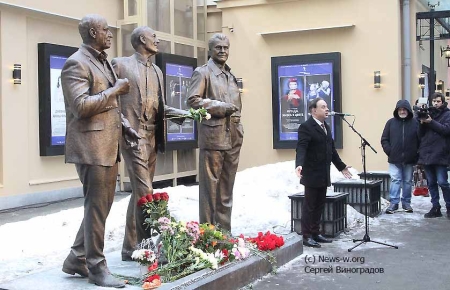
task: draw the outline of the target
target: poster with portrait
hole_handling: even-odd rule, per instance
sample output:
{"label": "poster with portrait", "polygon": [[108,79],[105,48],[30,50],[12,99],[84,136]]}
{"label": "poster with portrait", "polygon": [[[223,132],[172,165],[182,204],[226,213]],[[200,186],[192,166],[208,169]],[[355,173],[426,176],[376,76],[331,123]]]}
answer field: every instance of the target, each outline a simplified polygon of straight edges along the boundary
{"label": "poster with portrait", "polygon": [[[276,57],[272,57],[272,98],[273,120],[273,149],[295,149],[298,138],[298,127],[310,117],[308,109],[309,101],[320,96],[327,102],[330,111],[339,111],[341,106],[340,83],[340,53],[326,53],[324,54],[303,55]],[[327,121],[331,128],[332,134],[337,148],[342,148],[342,130],[340,120],[334,117],[329,117]]]}
{"label": "poster with portrait", "polygon": [[[189,110],[187,103],[188,94],[188,90],[193,72],[197,64],[197,59],[183,56],[164,53],[158,53],[156,56],[156,65],[161,68],[164,76],[165,88],[166,105],[178,109]],[[197,133],[195,121],[191,119],[186,119],[181,126],[168,119],[167,122],[167,149],[172,150],[197,148]]]}
{"label": "poster with portrait", "polygon": [[50,107],[51,127],[51,145],[65,145],[66,123],[66,117],[64,99],[61,83],[61,72],[67,57],[60,56],[56,55],[50,55],[50,77],[51,103]]}
{"label": "poster with portrait", "polygon": [[76,47],[72,47],[45,43],[38,43],[38,71],[39,93],[39,127],[40,149],[40,156],[48,156],[63,155],[64,151],[66,128],[66,117],[64,99],[61,83],[61,71],[68,57],[78,50]]}

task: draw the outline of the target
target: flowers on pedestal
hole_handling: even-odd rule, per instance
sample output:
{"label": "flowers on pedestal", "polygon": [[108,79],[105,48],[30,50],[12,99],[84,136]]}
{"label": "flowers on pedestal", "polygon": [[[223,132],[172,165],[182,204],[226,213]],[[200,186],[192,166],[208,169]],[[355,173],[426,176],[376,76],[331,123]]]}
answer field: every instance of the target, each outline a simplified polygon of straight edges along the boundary
{"label": "flowers on pedestal", "polygon": [[[167,205],[169,198],[168,194],[164,192],[145,196],[138,200],[138,206],[142,207],[145,218],[145,223],[152,236],[158,236],[156,243],[149,239],[150,249],[135,250],[132,257],[140,263],[147,266],[148,273],[144,276],[142,285],[144,289],[154,289],[163,282],[170,282],[206,268],[216,269],[225,263],[245,259],[254,253],[264,258],[266,255],[260,255],[260,251],[271,251],[285,244],[283,237],[267,232],[264,235],[261,231],[256,237],[246,238],[242,235],[236,238],[232,237],[229,233],[211,224],[200,224],[195,221],[186,222],[182,221],[177,221],[170,215]],[[158,265],[158,260],[165,261]]]}

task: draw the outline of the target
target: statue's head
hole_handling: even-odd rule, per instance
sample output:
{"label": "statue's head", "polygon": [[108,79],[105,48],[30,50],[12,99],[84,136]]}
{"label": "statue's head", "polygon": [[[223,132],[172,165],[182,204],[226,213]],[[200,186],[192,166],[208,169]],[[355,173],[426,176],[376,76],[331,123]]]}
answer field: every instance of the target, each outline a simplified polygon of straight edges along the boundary
{"label": "statue's head", "polygon": [[222,65],[227,61],[229,55],[229,51],[230,43],[228,37],[225,35],[220,33],[216,33],[218,34],[215,34],[209,39],[208,44],[210,55],[214,62],[215,62]]}
{"label": "statue's head", "polygon": [[155,31],[151,28],[147,26],[140,26],[133,30],[132,34],[131,35],[131,43],[134,49],[137,51],[141,49],[145,50],[151,54],[156,54],[158,51],[158,45],[160,41],[159,40],[156,35]]}
{"label": "statue's head", "polygon": [[111,41],[113,37],[112,33],[109,29],[107,22],[105,18],[99,15],[94,14],[90,14],[83,17],[80,22],[78,28],[79,28],[79,32],[84,44],[90,45],[98,51],[102,51],[107,49],[111,47]]}

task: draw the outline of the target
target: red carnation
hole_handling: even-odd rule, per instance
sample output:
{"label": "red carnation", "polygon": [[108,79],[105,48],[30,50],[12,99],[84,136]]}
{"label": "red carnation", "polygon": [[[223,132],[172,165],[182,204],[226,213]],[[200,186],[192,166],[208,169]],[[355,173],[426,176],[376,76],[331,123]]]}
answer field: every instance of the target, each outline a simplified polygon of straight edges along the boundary
{"label": "red carnation", "polygon": [[144,197],[142,197],[138,200],[137,204],[140,208],[141,207],[146,203],[149,201],[147,199],[144,195]]}
{"label": "red carnation", "polygon": [[151,283],[155,280],[160,280],[160,276],[156,274],[151,276],[150,276],[145,279],[144,282],[149,282]]}
{"label": "red carnation", "polygon": [[155,262],[149,266],[148,267],[148,271],[152,271],[156,269],[157,269],[158,265],[157,260],[155,260]]}
{"label": "red carnation", "polygon": [[154,195],[153,193],[153,198],[155,201],[159,201],[161,198],[161,197],[160,193],[155,193]]}
{"label": "red carnation", "polygon": [[229,259],[229,253],[227,249],[222,249],[222,253],[224,256],[224,257],[220,263],[222,265],[228,261]]}
{"label": "red carnation", "polygon": [[283,246],[284,245],[284,241],[283,237],[278,237],[276,240],[276,246],[279,247]]}

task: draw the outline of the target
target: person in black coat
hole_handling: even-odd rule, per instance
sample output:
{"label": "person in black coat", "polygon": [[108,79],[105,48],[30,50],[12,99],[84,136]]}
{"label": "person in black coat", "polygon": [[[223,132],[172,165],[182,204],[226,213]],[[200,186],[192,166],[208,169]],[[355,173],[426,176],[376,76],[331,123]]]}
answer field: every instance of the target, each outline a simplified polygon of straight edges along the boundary
{"label": "person in black coat", "polygon": [[385,153],[388,157],[389,168],[389,172],[391,180],[390,187],[390,204],[386,211],[387,214],[391,214],[398,210],[400,198],[400,191],[402,191],[402,208],[409,213],[413,212],[411,205],[411,197],[413,181],[413,166],[417,163],[419,142],[418,131],[419,123],[412,112],[410,103],[406,100],[399,100],[393,113],[394,117],[388,120],[383,131],[381,139],[381,144]]}
{"label": "person in black coat", "polygon": [[429,108],[429,115],[425,118],[420,118],[419,135],[421,141],[419,149],[419,157],[418,164],[424,165],[428,186],[431,197],[432,208],[425,216],[425,218],[433,218],[442,216],[440,203],[438,185],[440,186],[446,204],[447,212],[447,218],[450,218],[450,186],[448,182],[448,176],[447,167],[450,162],[450,111],[446,104],[444,95],[440,93],[435,93],[431,96],[433,107]]}
{"label": "person in black coat", "polygon": [[329,110],[326,103],[322,98],[318,97],[310,101],[309,106],[309,110],[312,116],[305,122],[300,125],[298,131],[298,141],[296,151],[296,174],[300,179],[300,183],[305,186],[305,195],[302,210],[301,224],[303,237],[303,245],[310,247],[321,247],[320,243],[330,243],[332,241],[323,237],[320,233],[320,221],[326,199],[327,187],[331,185],[330,171],[331,161],[341,173],[348,179],[352,176],[348,169],[349,167],[340,158],[335,148],[331,134],[331,130],[325,120],[328,116]]}

